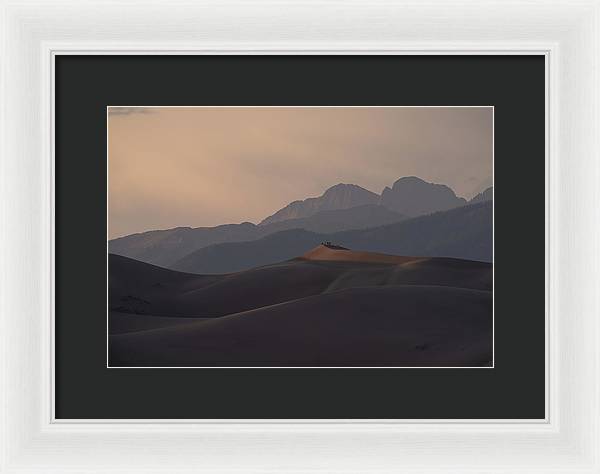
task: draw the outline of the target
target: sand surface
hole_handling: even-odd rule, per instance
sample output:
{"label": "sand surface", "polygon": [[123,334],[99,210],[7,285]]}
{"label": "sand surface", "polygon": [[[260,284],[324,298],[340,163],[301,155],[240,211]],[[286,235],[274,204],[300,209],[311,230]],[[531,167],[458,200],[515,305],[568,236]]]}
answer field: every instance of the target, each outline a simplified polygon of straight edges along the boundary
{"label": "sand surface", "polygon": [[322,245],[293,260],[226,275],[197,275],[176,272],[115,255],[109,255],[109,357],[111,366],[475,366],[489,365],[492,359],[492,264],[457,259],[398,256],[331,248]]}
{"label": "sand surface", "polygon": [[319,246],[305,253],[301,258],[306,260],[319,261],[340,261],[351,262],[374,263],[403,264],[412,261],[420,260],[419,257],[400,256],[383,254],[374,252],[354,251],[348,249],[338,248],[333,248],[323,245]]}

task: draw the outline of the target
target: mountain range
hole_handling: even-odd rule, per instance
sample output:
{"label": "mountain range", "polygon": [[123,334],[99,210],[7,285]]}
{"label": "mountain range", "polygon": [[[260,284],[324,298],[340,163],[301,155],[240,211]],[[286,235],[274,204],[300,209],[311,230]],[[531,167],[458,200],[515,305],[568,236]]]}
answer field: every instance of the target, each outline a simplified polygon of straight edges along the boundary
{"label": "mountain range", "polygon": [[277,221],[270,224],[258,225],[247,222],[240,224],[231,224],[201,228],[181,227],[165,230],[158,230],[134,234],[109,241],[109,252],[160,266],[169,267],[187,255],[199,249],[221,243],[255,240],[274,233],[291,229],[303,229],[320,233],[330,233],[353,229],[367,228],[401,221],[406,217],[381,206],[371,204],[345,209],[320,211],[308,217]]}
{"label": "mountain range", "polygon": [[439,184],[428,183],[416,177],[406,177],[398,179],[393,185],[392,188],[386,187],[383,191],[380,198],[380,205],[404,215],[412,217],[450,209],[468,204],[465,199],[457,197],[453,190],[447,186]]}
{"label": "mountain range", "polygon": [[[379,195],[353,184],[338,184],[326,190],[321,196],[291,203],[261,221],[258,225],[248,222],[200,228],[182,227],[164,230],[155,230],[114,239],[108,242],[108,252],[164,267],[195,272],[222,273],[291,258],[322,241],[333,240],[348,244],[357,242],[356,248],[397,253],[412,249],[421,255],[440,255],[486,261],[491,261],[491,230],[486,228],[486,217],[491,222],[491,206],[475,213],[466,211],[450,218],[460,218],[467,231],[455,227],[451,235],[424,236],[418,226],[426,225],[421,221],[410,222],[421,216],[484,202],[493,199],[493,190],[489,188],[469,201],[459,197],[448,186],[426,182],[416,177],[405,177],[399,179]],[[448,223],[442,214],[431,220],[429,232],[442,232]],[[485,237],[485,232],[490,231],[484,242],[475,242],[472,237],[472,248],[465,243],[469,238],[455,236],[467,232]],[[234,260],[221,252],[246,252],[235,266],[226,262]],[[374,234],[362,240],[357,236],[367,229],[373,229]],[[475,227],[463,220],[466,216],[480,218]],[[394,226],[407,223],[400,240]],[[445,245],[431,243],[431,239],[446,240]],[[412,235],[413,242],[405,236]],[[222,263],[216,266],[218,258]]]}
{"label": "mountain range", "polygon": [[357,185],[340,183],[327,189],[320,197],[310,198],[300,201],[295,201],[289,204],[272,215],[262,220],[259,225],[266,225],[291,219],[303,218],[311,216],[321,211],[330,211],[351,208],[364,205],[377,205],[380,199],[380,196]]}
{"label": "mountain range", "polygon": [[470,203],[484,202],[489,200],[493,200],[493,189],[494,188],[490,187],[473,197],[470,201]]}
{"label": "mountain range", "polygon": [[492,215],[493,205],[488,201],[415,218],[384,226],[326,234],[316,233],[301,229],[293,229],[274,233],[259,239],[250,241],[224,243],[208,246],[191,253],[169,267],[182,272],[211,274],[236,272],[291,259],[324,242],[328,241],[359,250],[390,254],[435,257],[451,257],[486,262],[491,262],[493,249]]}

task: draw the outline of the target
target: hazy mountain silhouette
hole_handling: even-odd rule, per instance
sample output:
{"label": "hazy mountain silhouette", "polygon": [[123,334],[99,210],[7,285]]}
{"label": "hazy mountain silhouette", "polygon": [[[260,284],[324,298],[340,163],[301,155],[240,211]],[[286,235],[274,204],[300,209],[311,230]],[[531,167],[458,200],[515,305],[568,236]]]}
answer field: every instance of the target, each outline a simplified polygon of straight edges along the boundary
{"label": "hazy mountain silhouette", "polygon": [[453,208],[467,204],[465,199],[457,197],[453,190],[445,185],[429,183],[419,178],[413,176],[400,178],[393,184],[392,188],[386,187],[383,191],[379,203],[384,206],[401,214],[412,217]]}
{"label": "hazy mountain silhouette", "polygon": [[[257,225],[248,222],[200,228],[182,227],[172,229],[150,231],[114,239],[109,242],[109,252],[166,267],[170,267],[194,252],[203,248],[222,243],[253,241],[277,232],[292,229],[304,229],[321,235],[354,229],[365,229],[398,222],[409,216],[415,216],[463,206],[467,203],[463,198],[458,198],[448,186],[429,183],[415,177],[405,177],[396,181],[392,188],[386,187],[381,197],[356,185],[339,184],[330,188],[320,197],[293,202]],[[489,188],[472,199],[469,203],[484,202],[493,198],[493,188]],[[308,215],[304,217],[293,216]]]}
{"label": "hazy mountain silhouette", "polygon": [[194,273],[231,273],[290,259],[302,254],[330,237],[325,234],[320,234],[300,229],[292,229],[271,234],[258,240],[243,242],[215,244],[198,250],[186,256],[169,267],[178,271]]}
{"label": "hazy mountain silhouette", "polygon": [[302,230],[290,230],[276,233],[254,241],[217,244],[200,249],[186,256],[171,266],[173,269],[194,273],[223,273],[239,271],[292,258],[305,252],[323,241],[330,241],[351,249],[390,254],[435,257],[451,257],[488,262],[492,261],[493,244],[492,220],[493,204],[488,201],[406,220],[397,223],[379,227],[328,234],[320,234]]}
{"label": "hazy mountain silhouette", "polygon": [[197,250],[213,244],[254,240],[276,232],[291,229],[305,229],[320,233],[328,233],[346,230],[373,227],[401,221],[405,217],[386,208],[371,204],[351,208],[328,211],[321,211],[307,218],[291,219],[258,226],[251,223],[233,224],[198,228],[182,227],[166,230],[158,230],[135,234],[109,241],[109,252],[153,264],[168,267],[187,255]]}
{"label": "hazy mountain silhouette", "polygon": [[472,198],[469,202],[469,203],[473,203],[484,202],[489,200],[493,200],[493,187],[489,187],[483,191]]}
{"label": "hazy mountain silhouette", "polygon": [[113,366],[467,366],[489,365],[492,358],[492,264],[447,258],[420,258],[378,254],[319,246],[289,261],[228,275],[197,275],[175,272],[116,255],[109,255],[109,363]]}
{"label": "hazy mountain silhouette", "polygon": [[108,252],[129,257],[145,262],[163,266],[168,266],[188,254],[202,247],[216,243],[242,241],[261,237],[265,235],[256,231],[256,225],[247,222],[240,224],[230,224],[213,227],[201,227],[197,228],[185,227],[163,230],[156,230],[133,234],[108,241]]}
{"label": "hazy mountain silhouette", "polygon": [[285,220],[308,217],[313,215],[320,211],[344,209],[370,204],[377,204],[380,196],[359,186],[352,184],[338,184],[326,190],[320,197],[310,198],[300,201],[294,201],[267,218],[263,219],[259,225],[264,225]]}
{"label": "hazy mountain silhouette", "polygon": [[303,229],[319,233],[330,233],[355,229],[360,229],[379,226],[399,222],[407,217],[381,206],[373,204],[368,204],[346,209],[331,210],[321,211],[307,218],[290,219],[268,224],[261,225],[260,227],[265,229],[270,233],[276,232],[281,230],[296,229]]}

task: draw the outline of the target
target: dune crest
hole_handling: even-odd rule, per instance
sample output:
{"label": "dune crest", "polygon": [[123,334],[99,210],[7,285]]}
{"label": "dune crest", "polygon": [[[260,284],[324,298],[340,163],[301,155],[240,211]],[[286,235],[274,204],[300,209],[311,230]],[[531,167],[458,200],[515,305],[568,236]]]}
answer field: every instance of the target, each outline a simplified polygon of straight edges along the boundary
{"label": "dune crest", "polygon": [[352,250],[325,242],[300,257],[270,265],[224,275],[200,275],[176,272],[117,255],[109,255],[109,358],[111,366],[218,367],[319,367],[488,366],[492,358],[492,304],[493,264],[451,258],[399,256]]}
{"label": "dune crest", "polygon": [[375,263],[400,264],[421,260],[421,257],[391,255],[379,253],[362,251],[355,251],[334,245],[321,244],[299,257],[304,260],[323,261],[343,261],[352,262]]}

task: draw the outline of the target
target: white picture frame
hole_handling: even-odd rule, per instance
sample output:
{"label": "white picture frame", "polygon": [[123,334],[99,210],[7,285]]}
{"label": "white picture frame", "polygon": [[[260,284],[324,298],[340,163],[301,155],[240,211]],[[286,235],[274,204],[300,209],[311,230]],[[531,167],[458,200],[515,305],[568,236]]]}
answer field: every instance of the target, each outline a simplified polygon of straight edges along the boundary
{"label": "white picture frame", "polygon": [[[349,2],[204,0],[195,2],[143,1],[108,2],[67,0],[42,2],[0,1],[0,134],[0,316],[1,320],[0,439],[0,472],[166,472],[328,472],[455,472],[524,473],[531,472],[600,473],[600,102],[600,1],[415,1]],[[546,168],[546,236],[546,300],[546,418],[539,420],[56,420],[53,408],[54,227],[53,62],[57,54],[538,54],[546,57]]]}

